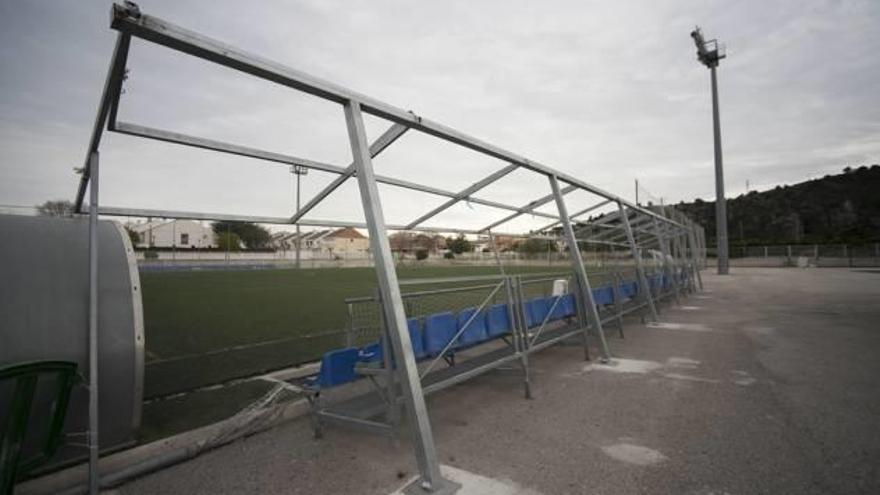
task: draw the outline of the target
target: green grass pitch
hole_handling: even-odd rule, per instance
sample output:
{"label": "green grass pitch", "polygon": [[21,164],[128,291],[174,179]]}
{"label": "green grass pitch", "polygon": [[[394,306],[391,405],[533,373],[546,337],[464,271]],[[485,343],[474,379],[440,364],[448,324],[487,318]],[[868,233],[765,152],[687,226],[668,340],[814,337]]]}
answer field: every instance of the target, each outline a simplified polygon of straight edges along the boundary
{"label": "green grass pitch", "polygon": [[[339,333],[292,339],[290,338],[343,330],[347,324],[345,298],[370,295],[376,288],[374,268],[319,268],[315,269],[283,269],[236,271],[215,270],[141,273],[146,339],[145,397],[153,397],[318,359],[326,350],[341,346],[344,340]],[[448,267],[399,267],[398,274],[401,279],[497,274],[497,266],[452,266]],[[514,273],[567,272],[564,266],[510,267]]]}

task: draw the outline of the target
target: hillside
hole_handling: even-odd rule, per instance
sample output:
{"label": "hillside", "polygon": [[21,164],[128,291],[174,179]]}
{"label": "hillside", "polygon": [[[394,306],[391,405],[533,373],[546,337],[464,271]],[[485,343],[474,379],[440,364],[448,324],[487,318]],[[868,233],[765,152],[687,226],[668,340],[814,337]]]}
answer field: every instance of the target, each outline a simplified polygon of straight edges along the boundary
{"label": "hillside", "polygon": [[[842,174],[833,175],[792,185],[780,186],[768,191],[754,192],[727,199],[730,246],[799,243],[843,243],[856,244],[880,241],[880,164],[853,169],[847,167]],[[714,245],[715,229],[715,201],[708,202],[698,199],[691,203],[679,203],[676,207],[705,227],[709,245]]]}

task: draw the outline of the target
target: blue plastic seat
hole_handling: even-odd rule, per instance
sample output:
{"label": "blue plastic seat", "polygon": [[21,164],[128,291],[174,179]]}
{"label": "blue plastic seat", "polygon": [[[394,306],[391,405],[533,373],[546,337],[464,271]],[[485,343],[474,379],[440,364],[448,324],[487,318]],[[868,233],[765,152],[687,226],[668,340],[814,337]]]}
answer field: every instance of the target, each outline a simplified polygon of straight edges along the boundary
{"label": "blue plastic seat", "polygon": [[407,320],[409,333],[415,358],[417,360],[424,359],[427,355],[425,348],[423,332],[419,320],[416,318],[411,318]]}
{"label": "blue plastic seat", "polygon": [[545,298],[537,298],[525,302],[525,311],[526,323],[529,328],[541,326],[547,314],[549,307],[547,306],[547,302]]}
{"label": "blue plastic seat", "polygon": [[[424,348],[423,334],[418,318],[411,318],[407,320],[409,333],[414,355],[416,360],[420,360],[427,355]],[[384,350],[381,339],[380,341],[368,344],[361,348],[359,352],[359,361],[364,362],[375,362],[383,360]]]}
{"label": "blue plastic seat", "polygon": [[355,381],[358,377],[355,371],[355,366],[359,358],[359,350],[353,346],[348,348],[336,349],[328,352],[322,357],[320,371],[315,377],[311,377],[307,382],[308,385],[318,388],[329,388]]}
{"label": "blue plastic seat", "polygon": [[574,294],[570,293],[566,293],[562,298],[560,302],[561,308],[562,306],[563,317],[572,317],[576,315],[576,305],[575,301]]}
{"label": "blue plastic seat", "polygon": [[600,287],[593,290],[594,301],[596,305],[605,305],[613,303],[613,291],[611,287]]}
{"label": "blue plastic seat", "polygon": [[366,362],[372,362],[381,361],[383,354],[383,347],[381,341],[364,345],[359,351],[359,361]]}
{"label": "blue plastic seat", "polygon": [[501,303],[490,306],[488,311],[486,320],[487,326],[487,334],[489,338],[492,338],[500,336],[510,332],[512,327],[509,314],[509,308],[507,304]]}
{"label": "blue plastic seat", "polygon": [[552,309],[549,321],[553,321],[565,318],[566,316],[564,306],[564,294],[559,296],[552,296],[547,299],[547,304],[548,310]]}
{"label": "blue plastic seat", "polygon": [[634,281],[630,281],[628,282],[623,282],[620,286],[620,292],[623,297],[627,298],[631,298],[635,296],[638,292],[638,284]]}
{"label": "blue plastic seat", "polygon": [[[464,330],[459,337],[457,345],[462,346],[469,346],[477,344],[488,339],[488,332],[486,326],[486,312],[476,313],[478,308],[466,308],[459,313],[457,324],[457,331]],[[473,316],[473,320],[468,323]],[[463,327],[467,324],[466,328]]]}
{"label": "blue plastic seat", "polygon": [[424,329],[424,350],[426,354],[434,356],[439,355],[456,334],[456,320],[452,312],[444,312],[427,316],[425,320]]}

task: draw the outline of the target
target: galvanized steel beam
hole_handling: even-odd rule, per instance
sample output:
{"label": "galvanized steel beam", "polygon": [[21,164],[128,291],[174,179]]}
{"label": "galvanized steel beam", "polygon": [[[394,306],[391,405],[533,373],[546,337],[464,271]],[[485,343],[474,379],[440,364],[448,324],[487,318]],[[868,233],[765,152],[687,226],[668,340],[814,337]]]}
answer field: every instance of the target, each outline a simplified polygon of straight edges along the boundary
{"label": "galvanized steel beam", "polygon": [[517,169],[517,165],[509,165],[501,169],[475,183],[461,191],[456,196],[445,203],[416,219],[408,225],[408,229],[411,229],[433,217],[462,200],[467,198],[472,194],[484,188]]}
{"label": "galvanized steel beam", "polygon": [[357,178],[374,258],[378,284],[388,332],[398,367],[397,371],[412,430],[413,442],[419,467],[421,487],[431,492],[435,492],[450,484],[442,478],[419,374],[408,329],[405,312],[387,232],[376,180],[374,176],[360,105],[355,100],[344,104],[346,121],[352,153],[357,169]]}
{"label": "galvanized steel beam", "polygon": [[[548,177],[553,192],[551,196],[555,200],[569,249],[573,269],[578,279],[578,288],[580,292],[580,306],[584,308],[600,340],[600,348],[603,362],[607,362],[611,356],[605,337],[589,280],[577,241],[567,211],[567,207],[564,200],[564,194],[560,189],[557,178],[552,175]],[[584,339],[585,353],[588,359],[587,336],[587,329],[585,325],[584,332]]]}
{"label": "galvanized steel beam", "polygon": [[[301,208],[290,218],[291,223],[295,223],[345,182],[349,178],[355,174],[356,170],[356,166],[353,162],[345,170],[345,171],[319,192]],[[394,142],[406,132],[408,128],[399,124],[394,124],[371,144],[369,148],[371,158],[374,158]]]}
{"label": "galvanized steel beam", "polygon": [[111,27],[124,33],[273,82],[342,104],[351,101],[358,102],[364,112],[398,123],[461,146],[548,176],[553,175],[560,181],[657,217],[664,222],[677,223],[640,207],[618,196],[546,166],[410,112],[340,86],[238,49],[153,16],[149,16],[117,4],[113,7]]}

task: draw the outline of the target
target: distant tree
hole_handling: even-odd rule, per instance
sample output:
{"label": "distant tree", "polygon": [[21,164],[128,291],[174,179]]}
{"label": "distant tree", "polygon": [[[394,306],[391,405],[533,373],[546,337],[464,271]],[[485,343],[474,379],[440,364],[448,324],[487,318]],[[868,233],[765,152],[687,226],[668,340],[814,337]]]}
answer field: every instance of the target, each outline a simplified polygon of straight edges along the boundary
{"label": "distant tree", "polygon": [[456,254],[460,254],[466,252],[470,252],[474,250],[472,243],[466,239],[461,233],[458,237],[454,238],[447,238],[447,247],[452,253]]}
{"label": "distant tree", "polygon": [[267,247],[271,240],[271,235],[269,231],[260,225],[248,222],[228,222],[222,221],[212,223],[212,229],[217,236],[228,233],[234,233],[241,242],[249,249],[261,249]]}
{"label": "distant tree", "polygon": [[[728,223],[731,227],[730,238],[732,245],[759,245],[797,243],[869,243],[880,242],[880,182],[880,167],[852,165],[837,174],[762,191],[751,191],[746,195],[728,200]],[[705,227],[708,246],[714,245],[715,223],[714,202],[694,202],[677,207],[691,218]]]}
{"label": "distant tree", "polygon": [[74,211],[74,206],[72,202],[65,200],[49,200],[36,207],[39,215],[44,216],[69,217],[73,215]]}
{"label": "distant tree", "polygon": [[223,231],[219,233],[215,233],[215,239],[220,250],[225,251],[239,251],[241,247],[241,240],[236,233]]}
{"label": "distant tree", "polygon": [[545,253],[549,251],[556,252],[556,244],[552,240],[531,238],[518,245],[519,251],[525,254],[534,255],[541,253]]}
{"label": "distant tree", "polygon": [[416,251],[416,259],[420,261],[423,260],[427,259],[429,255],[427,250],[423,249],[420,249]]}

